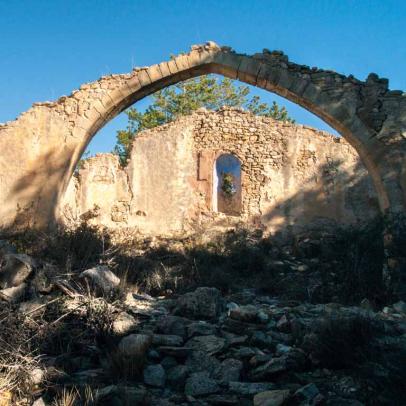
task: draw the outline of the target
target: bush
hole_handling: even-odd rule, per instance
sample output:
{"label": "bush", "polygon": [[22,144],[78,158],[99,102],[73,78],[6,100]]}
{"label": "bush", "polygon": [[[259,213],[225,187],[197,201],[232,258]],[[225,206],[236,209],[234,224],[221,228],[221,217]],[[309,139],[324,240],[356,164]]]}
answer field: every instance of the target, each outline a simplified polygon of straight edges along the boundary
{"label": "bush", "polygon": [[360,315],[351,315],[347,316],[339,315],[332,315],[331,317],[322,319],[318,323],[314,325],[310,333],[305,336],[304,340],[303,347],[309,354],[312,361],[320,367],[335,369],[352,368],[371,359],[372,353],[369,345],[372,340],[377,337],[380,331],[374,321],[366,316]]}

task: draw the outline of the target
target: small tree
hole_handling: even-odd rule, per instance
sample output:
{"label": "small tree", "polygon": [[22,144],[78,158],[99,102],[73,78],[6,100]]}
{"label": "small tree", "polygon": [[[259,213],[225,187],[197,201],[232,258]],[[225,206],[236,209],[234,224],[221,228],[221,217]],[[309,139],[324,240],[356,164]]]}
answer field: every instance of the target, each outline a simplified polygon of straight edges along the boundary
{"label": "small tree", "polygon": [[234,81],[227,78],[219,79],[212,75],[208,75],[184,81],[161,90],[152,95],[152,103],[143,113],[132,107],[127,110],[128,124],[126,129],[117,131],[117,140],[114,152],[119,155],[121,164],[125,165],[128,159],[133,139],[139,131],[152,128],[173,121],[176,117],[189,114],[198,109],[203,107],[211,110],[215,110],[225,106],[245,108],[255,114],[270,117],[279,120],[294,122],[288,115],[287,111],[284,107],[280,108],[275,101],[271,106],[261,101],[257,95],[249,98],[250,88],[245,85],[236,85]]}
{"label": "small tree", "polygon": [[222,179],[221,188],[224,194],[227,198],[231,198],[236,192],[236,188],[234,184],[234,177],[231,173],[227,172],[223,172],[222,175]]}

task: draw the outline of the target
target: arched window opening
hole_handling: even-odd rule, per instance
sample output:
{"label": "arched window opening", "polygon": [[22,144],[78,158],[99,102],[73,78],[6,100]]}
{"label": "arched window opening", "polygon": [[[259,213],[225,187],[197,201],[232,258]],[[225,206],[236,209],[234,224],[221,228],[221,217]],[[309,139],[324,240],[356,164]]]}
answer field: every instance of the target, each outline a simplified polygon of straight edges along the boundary
{"label": "arched window opening", "polygon": [[224,213],[224,214],[238,216],[241,212],[241,165],[239,160],[233,154],[222,154],[215,161],[213,169],[213,211]]}

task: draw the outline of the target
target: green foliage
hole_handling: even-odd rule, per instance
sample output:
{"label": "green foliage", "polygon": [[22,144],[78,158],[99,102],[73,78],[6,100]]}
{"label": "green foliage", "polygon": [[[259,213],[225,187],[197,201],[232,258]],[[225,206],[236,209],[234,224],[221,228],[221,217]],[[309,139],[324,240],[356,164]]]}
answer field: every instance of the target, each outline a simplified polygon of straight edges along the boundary
{"label": "green foliage", "polygon": [[187,80],[158,91],[152,95],[152,103],[143,113],[133,107],[127,110],[128,122],[127,128],[117,132],[117,142],[113,152],[119,155],[121,163],[125,165],[129,156],[132,141],[138,132],[143,130],[148,129],[173,121],[176,117],[189,114],[202,107],[212,110],[218,109],[224,106],[245,108],[255,114],[270,117],[279,120],[294,122],[288,115],[287,111],[284,107],[280,108],[275,102],[270,106],[262,101],[258,96],[249,97],[250,90],[248,86],[235,84],[235,82],[227,78],[219,79],[212,75],[208,75]]}
{"label": "green foliage", "polygon": [[232,174],[230,173],[223,173],[222,176],[222,181],[221,188],[223,192],[226,196],[227,197],[231,198],[235,193],[236,192],[234,184],[234,178]]}

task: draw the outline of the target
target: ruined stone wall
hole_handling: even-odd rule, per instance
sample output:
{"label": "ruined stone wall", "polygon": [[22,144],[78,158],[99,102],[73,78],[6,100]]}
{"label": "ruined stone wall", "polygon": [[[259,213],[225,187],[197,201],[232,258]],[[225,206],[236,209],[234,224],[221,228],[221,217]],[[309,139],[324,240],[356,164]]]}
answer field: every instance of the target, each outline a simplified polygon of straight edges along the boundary
{"label": "ruined stone wall", "polygon": [[[81,216],[94,217],[91,221],[111,227],[135,227],[146,234],[173,234],[210,226],[223,222],[244,221],[261,226],[272,232],[293,227],[309,226],[318,222],[335,222],[347,224],[369,219],[379,212],[378,203],[372,184],[354,149],[343,139],[308,127],[277,121],[270,118],[255,116],[249,113],[226,108],[216,112],[200,110],[189,116],[181,117],[174,122],[142,133],[134,141],[130,162],[124,170],[120,168],[116,157],[108,154],[89,159],[70,184],[62,206],[64,217],[78,220]],[[212,212],[213,168],[216,158],[224,153],[234,154],[241,161],[242,203],[240,216],[233,218]]]}

